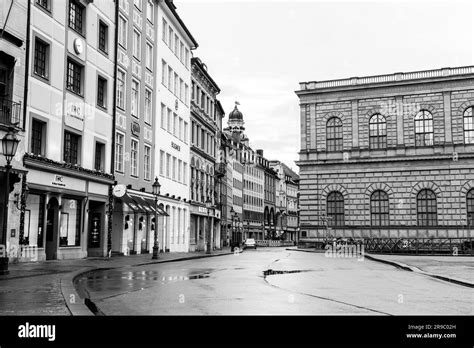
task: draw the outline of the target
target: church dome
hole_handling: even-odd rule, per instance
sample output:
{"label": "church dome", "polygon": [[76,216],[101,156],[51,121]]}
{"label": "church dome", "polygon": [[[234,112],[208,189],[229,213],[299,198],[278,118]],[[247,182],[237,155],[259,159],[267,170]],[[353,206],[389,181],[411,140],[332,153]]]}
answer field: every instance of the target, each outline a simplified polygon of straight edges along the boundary
{"label": "church dome", "polygon": [[234,120],[239,120],[239,121],[243,120],[243,115],[238,109],[236,104],[235,107],[233,111],[229,113],[229,121]]}

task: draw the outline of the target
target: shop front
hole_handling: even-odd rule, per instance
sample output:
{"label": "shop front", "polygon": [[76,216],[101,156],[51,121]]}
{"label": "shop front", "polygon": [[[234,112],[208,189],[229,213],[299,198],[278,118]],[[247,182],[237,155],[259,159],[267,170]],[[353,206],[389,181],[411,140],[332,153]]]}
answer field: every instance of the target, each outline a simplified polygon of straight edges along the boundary
{"label": "shop front", "polygon": [[209,234],[208,233],[210,228],[210,238],[212,242],[212,249],[220,248],[220,211],[214,208],[209,208],[209,215],[206,207],[199,205],[191,204],[190,209],[191,214],[190,218],[191,223],[190,224],[191,228],[190,235],[190,251],[205,251],[207,247],[206,245]]}
{"label": "shop front", "polygon": [[[153,194],[142,191],[137,191],[120,184],[114,186],[113,191],[114,200],[113,217],[112,253],[124,255],[142,254],[153,252],[155,228],[157,228],[158,238],[161,249],[163,245],[162,239],[163,233],[164,217],[168,215],[163,208],[162,204],[155,205],[155,199]],[[156,223],[156,217],[158,217],[158,221]]]}
{"label": "shop front", "polygon": [[63,165],[43,160],[25,156],[25,166],[29,168],[27,180],[28,190],[25,207],[22,240],[23,245],[37,247],[37,260],[46,260],[75,259],[90,256],[108,256],[108,197],[109,187],[113,182],[112,175],[73,167],[69,168]]}

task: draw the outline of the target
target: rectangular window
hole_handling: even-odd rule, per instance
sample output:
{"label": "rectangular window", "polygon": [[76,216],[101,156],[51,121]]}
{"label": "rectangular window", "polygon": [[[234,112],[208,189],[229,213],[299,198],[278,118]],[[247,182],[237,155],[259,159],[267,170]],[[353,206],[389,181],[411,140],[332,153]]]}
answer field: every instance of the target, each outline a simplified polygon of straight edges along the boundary
{"label": "rectangular window", "polygon": [[132,138],[131,143],[130,162],[131,168],[130,166],[132,176],[138,176],[138,141]]}
{"label": "rectangular window", "polygon": [[108,27],[103,21],[99,21],[99,43],[98,47],[102,52],[107,53],[108,49]]}
{"label": "rectangular window", "polygon": [[107,106],[107,80],[100,76],[99,75],[97,82],[97,103],[99,107],[106,108]]}
{"label": "rectangular window", "polygon": [[183,164],[183,183],[186,184],[187,182],[187,164],[185,161]]}
{"label": "rectangular window", "polygon": [[179,45],[179,38],[175,33],[174,38],[174,53],[177,57],[179,53],[179,51],[178,53]]}
{"label": "rectangular window", "polygon": [[166,83],[167,81],[167,72],[168,70],[166,62],[163,59],[162,62],[162,77],[161,82],[163,85],[168,87]]}
{"label": "rectangular window", "polygon": [[137,81],[133,80],[132,81],[132,85],[131,104],[131,114],[134,116],[138,117],[139,111],[139,84]]}
{"label": "rectangular window", "polygon": [[153,71],[153,46],[148,41],[146,44],[146,67],[151,71]]}
{"label": "rectangular window", "polygon": [[180,54],[179,58],[180,56],[180,60],[184,65],[184,46],[183,42],[180,41]]}
{"label": "rectangular window", "polygon": [[146,180],[150,180],[151,178],[151,147],[147,145],[145,145],[144,148],[144,179]]}
{"label": "rectangular window", "polygon": [[80,136],[70,132],[66,131],[64,133],[64,138],[63,159],[65,163],[74,164],[80,164],[79,160],[79,156]]}
{"label": "rectangular window", "polygon": [[36,155],[45,155],[45,150],[44,152],[45,144],[45,130],[46,124],[43,122],[36,119],[32,119],[31,142],[31,152]]}
{"label": "rectangular window", "polygon": [[104,169],[105,146],[104,144],[97,142],[96,141],[95,150],[95,157],[94,166],[95,170],[99,171],[103,171]]}
{"label": "rectangular window", "polygon": [[133,38],[133,55],[139,60],[140,60],[141,54],[141,35],[138,31],[134,29]]}
{"label": "rectangular window", "polygon": [[178,76],[176,72],[174,74],[174,79],[172,89],[173,94],[176,96],[177,96],[178,84]]}
{"label": "rectangular window", "polygon": [[118,26],[119,24],[118,33],[118,40],[119,44],[125,48],[127,48],[127,36],[128,30],[127,25],[127,21],[124,17],[120,15],[119,17],[119,21]]}
{"label": "rectangular window", "polygon": [[178,137],[181,140],[183,140],[183,119],[181,118],[179,118],[179,122]]}
{"label": "rectangular window", "polygon": [[184,102],[184,82],[180,77],[179,82],[179,99]]}
{"label": "rectangular window", "polygon": [[83,17],[84,8],[80,3],[74,0],[70,0],[69,5],[69,27],[82,35],[83,34],[84,22],[84,15]]}
{"label": "rectangular window", "polygon": [[124,152],[124,135],[120,133],[116,133],[115,140],[115,167],[116,171],[123,173],[124,171],[123,162],[124,156],[123,158]]}
{"label": "rectangular window", "polygon": [[186,106],[190,105],[189,104],[189,87],[186,83],[185,85],[185,90],[184,94],[185,93],[184,97],[185,99],[184,101]]}
{"label": "rectangular window", "polygon": [[165,162],[164,161],[165,156],[164,151],[160,150],[160,164],[159,173],[160,175],[164,175]]}
{"label": "rectangular window", "polygon": [[186,144],[188,141],[188,124],[185,120],[184,122],[184,127],[183,136],[183,140]]}
{"label": "rectangular window", "polygon": [[171,156],[170,154],[166,154],[166,177],[169,178],[170,176],[171,160]]}
{"label": "rectangular window", "polygon": [[37,75],[47,79],[49,78],[49,45],[43,41],[35,37],[34,65],[34,73]]}
{"label": "rectangular window", "polygon": [[152,91],[148,90],[150,89],[145,89],[145,122],[149,124],[151,124],[152,116]]}
{"label": "rectangular window", "polygon": [[154,22],[154,8],[153,1],[151,0],[147,0],[146,11],[147,20],[152,23]]}
{"label": "rectangular window", "polygon": [[59,226],[59,246],[61,247],[80,246],[80,242],[81,208],[81,201],[73,199],[65,199],[63,196],[62,203],[62,208],[60,213]]}
{"label": "rectangular window", "polygon": [[50,0],[35,0],[36,4],[40,6],[47,11],[50,12]]}
{"label": "rectangular window", "polygon": [[161,120],[160,124],[162,129],[165,129],[166,121],[166,115],[167,117],[166,111],[167,113],[166,108],[164,104],[161,104]]}
{"label": "rectangular window", "polygon": [[162,39],[166,44],[168,40],[168,25],[165,19],[163,17],[162,19]]}
{"label": "rectangular window", "polygon": [[186,68],[189,68],[189,52],[188,48],[185,48],[185,64]]}
{"label": "rectangular window", "polygon": [[172,123],[173,121],[172,110],[168,108],[167,111],[168,116],[167,119],[167,131],[170,132],[172,131]]}
{"label": "rectangular window", "polygon": [[176,180],[176,174],[177,162],[177,158],[175,157],[173,157],[172,166],[173,164],[172,171],[172,179],[175,180]]}
{"label": "rectangular window", "polygon": [[194,146],[195,142],[195,127],[196,129],[195,123],[196,122],[192,121],[191,137],[191,142]]}
{"label": "rectangular window", "polygon": [[173,83],[172,85],[173,77],[173,71],[171,67],[168,67],[168,83],[167,88],[171,91],[172,91]]}
{"label": "rectangular window", "polygon": [[172,49],[174,40],[174,32],[172,28],[171,27],[170,25],[168,32],[168,45],[170,49]]}
{"label": "rectangular window", "polygon": [[122,108],[120,109],[125,109],[125,86],[126,77],[125,72],[119,69],[117,71],[117,107]]}
{"label": "rectangular window", "polygon": [[175,113],[173,113],[173,135],[177,137],[178,135],[178,125],[179,127],[178,115]]}
{"label": "rectangular window", "polygon": [[178,179],[177,177],[178,182],[182,182],[182,161],[180,160],[178,160]]}
{"label": "rectangular window", "polygon": [[83,67],[72,60],[68,58],[67,63],[67,89],[77,94],[81,95],[82,93],[82,89]]}

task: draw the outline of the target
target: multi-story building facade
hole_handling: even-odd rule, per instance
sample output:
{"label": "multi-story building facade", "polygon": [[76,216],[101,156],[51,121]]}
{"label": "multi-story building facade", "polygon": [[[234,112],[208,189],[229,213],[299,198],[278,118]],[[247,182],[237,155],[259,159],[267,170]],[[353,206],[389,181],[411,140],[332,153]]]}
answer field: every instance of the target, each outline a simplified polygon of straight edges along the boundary
{"label": "multi-story building facade", "polygon": [[[221,123],[217,118],[223,116],[217,112],[216,97],[220,90],[207,71],[206,65],[198,58],[191,58],[192,77],[191,92],[191,158],[190,163],[191,167],[190,186],[190,250],[195,251],[207,250],[208,244],[206,239],[210,238],[209,246],[213,249],[220,246],[220,216],[221,212],[218,206],[219,198],[216,193],[216,177],[215,173],[218,154],[218,139]],[[213,208],[208,210],[205,203],[209,201]]]}
{"label": "multi-story building facade", "polygon": [[277,209],[276,216],[276,235],[288,241],[297,241],[298,221],[298,184],[299,176],[286,165],[278,160],[273,160],[269,162],[272,169],[273,168],[277,174],[278,180],[276,183],[276,205]]}
{"label": "multi-story building facade", "polygon": [[228,188],[226,174],[226,159],[225,152],[221,151],[226,148],[223,143],[223,129],[222,125],[225,112],[220,101],[216,99],[215,105],[216,121],[218,131],[216,134],[216,160],[214,174],[215,172],[215,207],[220,213],[220,224],[219,229],[220,233],[219,238],[219,243],[216,247],[221,248],[228,245],[227,237],[228,203],[227,197],[228,193]]}
{"label": "multi-story building facade", "polygon": [[[155,75],[160,67],[154,58],[157,54],[158,7],[154,0],[119,0],[118,7],[116,90],[115,108],[116,108],[114,149],[114,172],[117,185],[114,192],[120,192],[114,198],[112,249],[114,253],[127,254],[148,253],[153,248],[155,211],[152,186],[155,175],[155,159],[157,155],[155,147],[156,110],[157,90]],[[162,228],[162,218],[159,218],[160,228]],[[163,211],[159,209],[159,214],[163,217]]]}
{"label": "multi-story building facade", "polygon": [[243,161],[244,169],[243,181],[244,219],[244,238],[254,238],[261,241],[264,237],[264,177],[265,169],[258,163],[256,154],[249,146],[248,138],[245,137],[242,144],[244,145]]}
{"label": "multi-story building facade", "polygon": [[444,238],[460,238],[468,236],[474,220],[474,176],[472,169],[474,162],[474,66],[326,81],[300,83],[300,90],[296,92],[300,99],[301,115],[300,190],[301,237],[310,242],[327,237],[347,237],[383,240],[385,244],[398,245],[399,239]]}
{"label": "multi-story building facade", "polygon": [[263,155],[265,153],[261,149],[257,151],[257,161],[264,170],[264,217],[265,239],[271,239],[276,237],[276,190],[278,179],[277,173],[271,168],[270,163]]}
{"label": "multi-story building facade", "polygon": [[190,206],[189,202],[190,190],[189,168],[190,164],[190,107],[191,85],[191,51],[199,46],[176,11],[176,7],[171,0],[165,0],[158,3],[158,9],[157,20],[158,26],[156,63],[157,71],[154,76],[157,80],[157,101],[155,106],[157,118],[160,122],[155,128],[155,151],[157,159],[155,163],[155,171],[158,175],[161,185],[161,193],[160,202],[168,215],[165,219],[163,232],[160,236],[160,245],[166,251],[190,251]]}
{"label": "multi-story building facade", "polygon": [[26,203],[23,241],[38,246],[38,259],[53,259],[80,258],[89,255],[103,256],[109,251],[111,226],[110,221],[109,191],[114,181],[111,172],[111,155],[113,135],[113,110],[115,5],[108,2],[91,2],[75,0],[63,1],[44,0],[31,2],[31,13],[29,31],[29,50],[31,57],[28,68],[28,94],[25,127],[28,133],[25,143],[24,165],[28,170],[27,181],[29,193]]}
{"label": "multi-story building facade", "polygon": [[[24,260],[18,247],[30,244],[29,238],[24,235],[25,209],[26,175],[22,161],[22,157],[25,152],[25,111],[24,104],[26,92],[25,87],[25,70],[28,65],[27,53],[27,37],[28,1],[24,0],[13,2],[1,2],[0,7],[0,61],[0,139],[4,138],[9,132],[19,140],[16,156],[11,159],[9,173],[9,186],[6,185],[6,178],[7,162],[4,154],[0,155],[0,180],[3,184],[0,190],[0,244],[2,248],[2,254],[6,251],[11,262],[17,260]],[[0,274],[4,265],[0,263]],[[31,245],[36,245],[35,241],[31,241]]]}

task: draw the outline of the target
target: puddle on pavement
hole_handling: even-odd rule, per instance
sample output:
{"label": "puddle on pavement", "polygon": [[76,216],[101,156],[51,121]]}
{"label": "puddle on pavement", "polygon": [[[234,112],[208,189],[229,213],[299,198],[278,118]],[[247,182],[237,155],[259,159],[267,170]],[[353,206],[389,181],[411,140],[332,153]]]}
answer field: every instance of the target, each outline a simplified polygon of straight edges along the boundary
{"label": "puddle on pavement", "polygon": [[179,274],[171,274],[167,272],[147,270],[139,271],[117,270],[108,270],[98,271],[80,278],[77,282],[79,287],[84,287],[91,292],[110,291],[124,290],[129,291],[142,290],[148,287],[155,286],[157,281],[163,284],[167,284],[182,281],[210,278],[211,269],[199,269],[197,270],[184,270]]}

